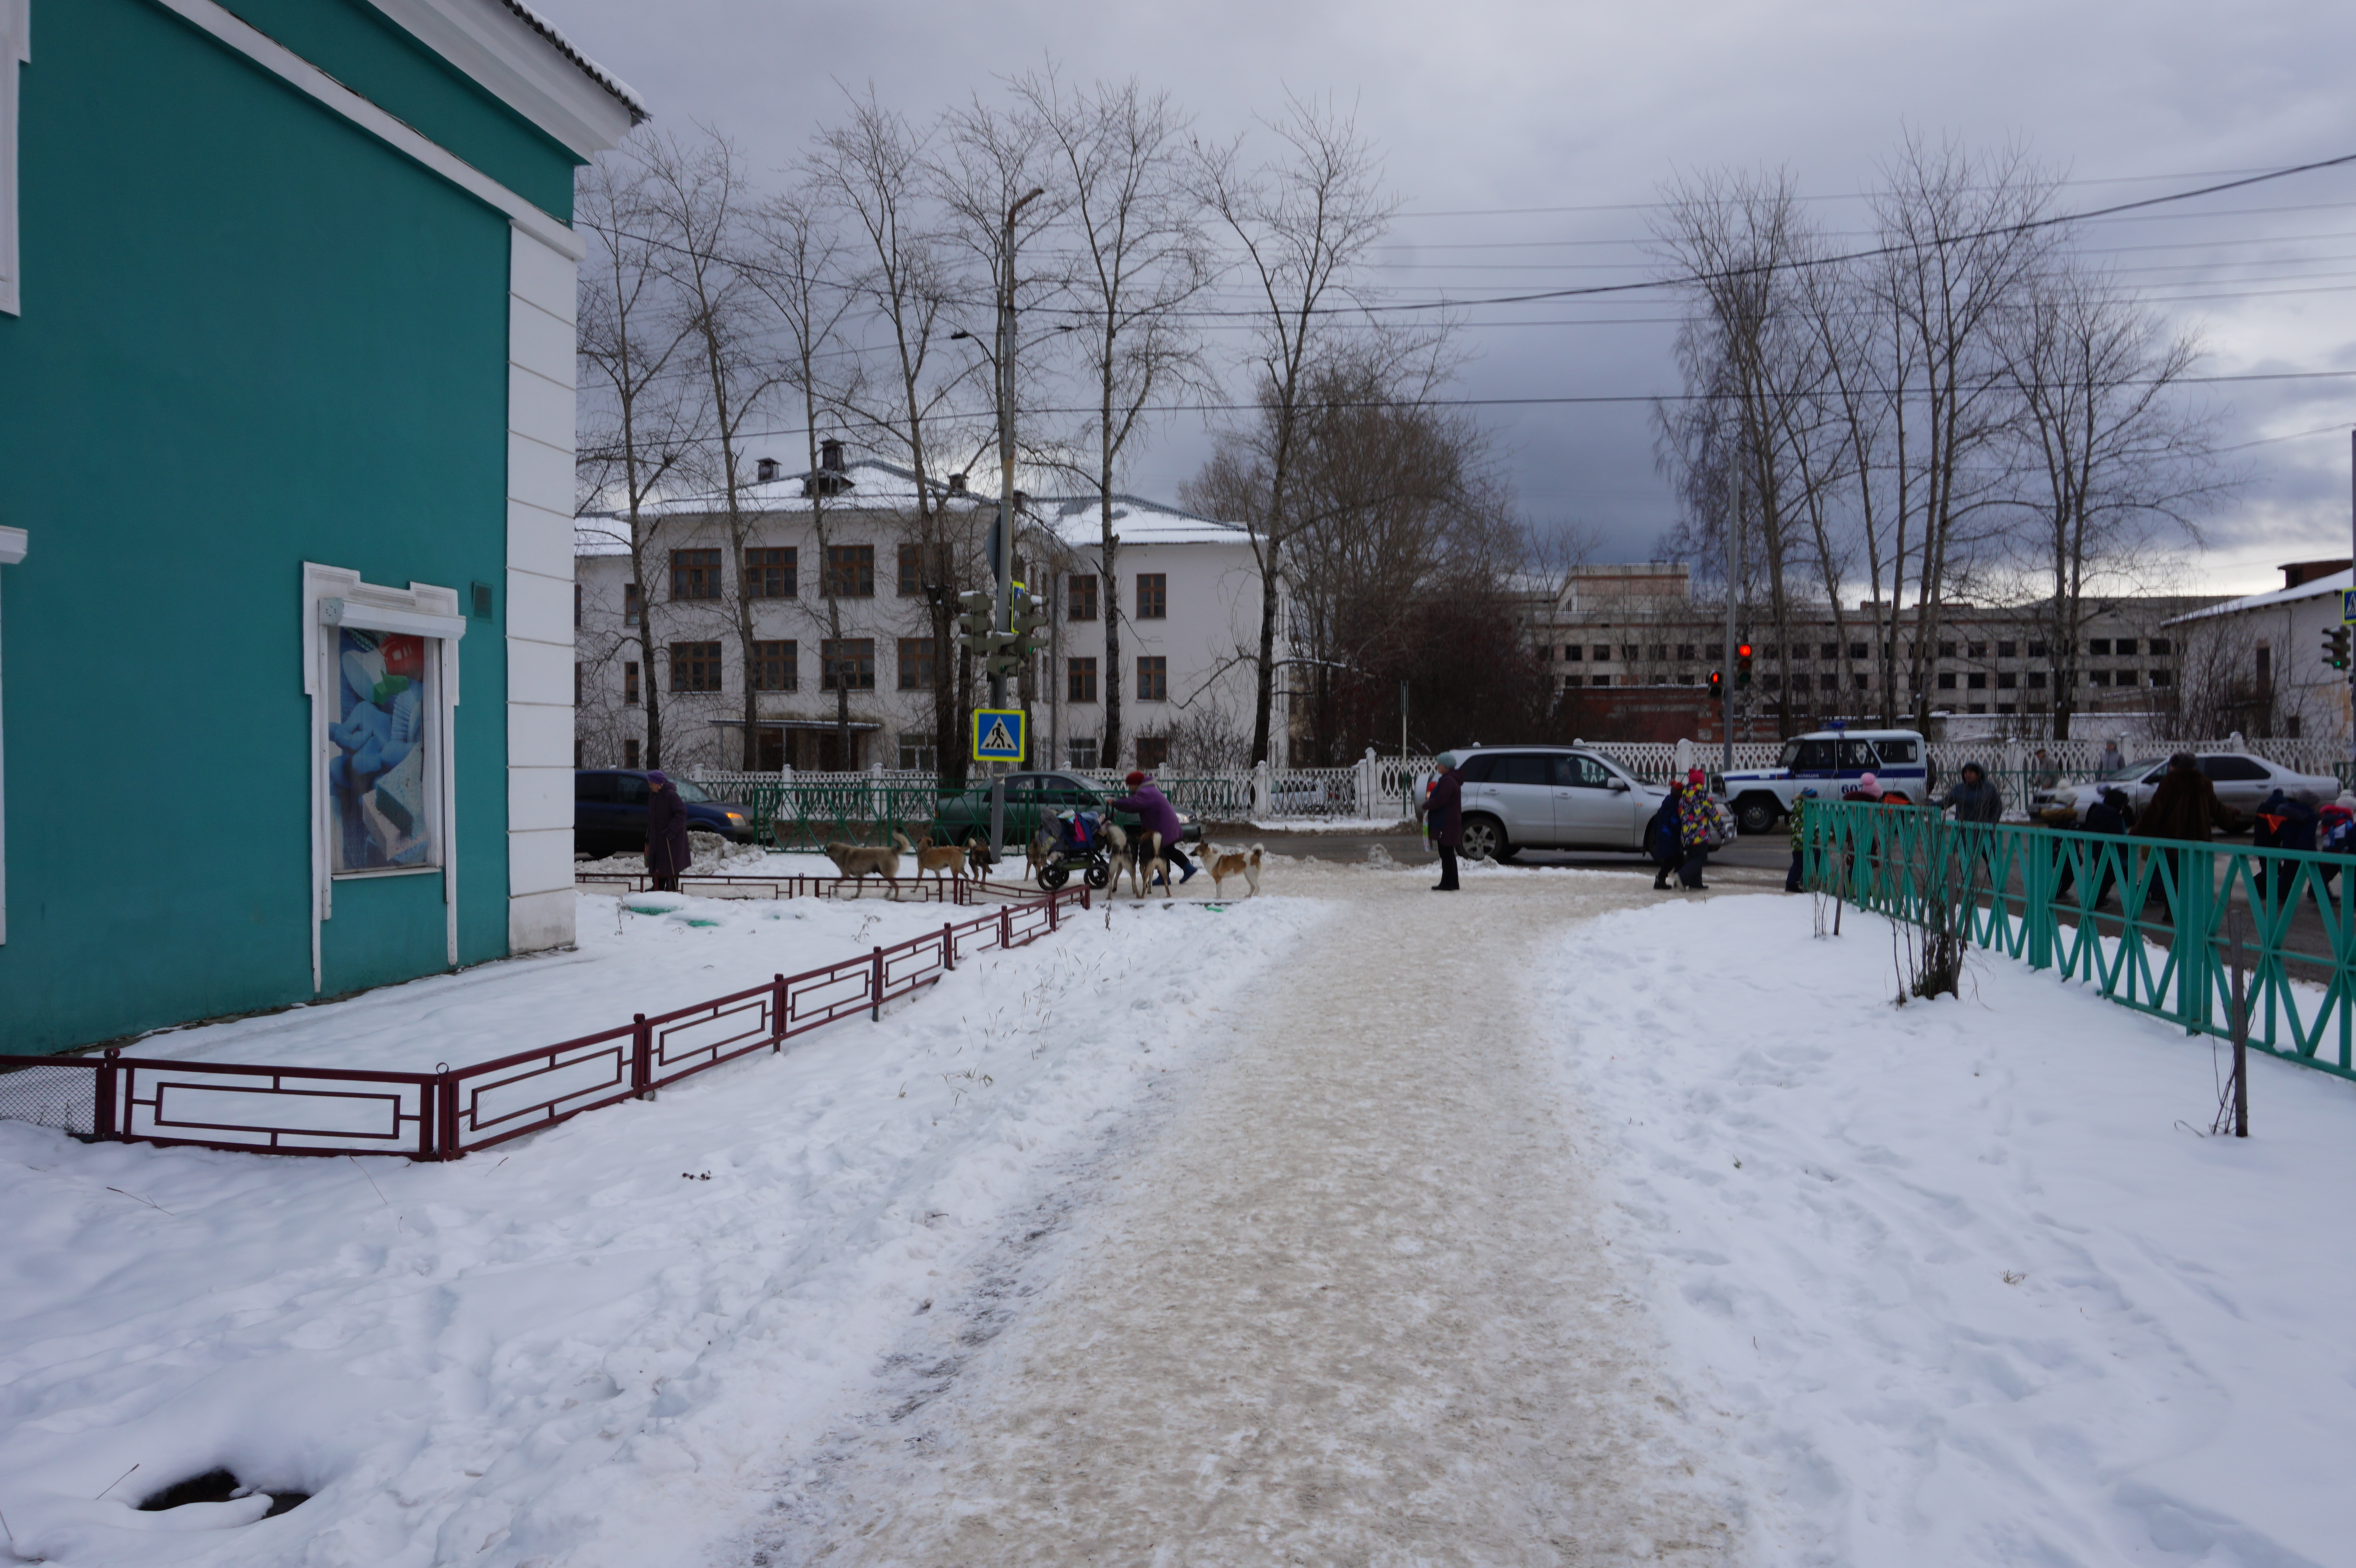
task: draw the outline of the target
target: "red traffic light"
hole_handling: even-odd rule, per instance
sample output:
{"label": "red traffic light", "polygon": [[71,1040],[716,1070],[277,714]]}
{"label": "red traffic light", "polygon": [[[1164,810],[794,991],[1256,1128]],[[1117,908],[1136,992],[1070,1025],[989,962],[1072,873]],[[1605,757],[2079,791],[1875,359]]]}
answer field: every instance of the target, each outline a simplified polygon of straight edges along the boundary
{"label": "red traffic light", "polygon": [[1753,652],[1752,645],[1747,643],[1739,644],[1737,650],[1739,657],[1747,659],[1751,657]]}

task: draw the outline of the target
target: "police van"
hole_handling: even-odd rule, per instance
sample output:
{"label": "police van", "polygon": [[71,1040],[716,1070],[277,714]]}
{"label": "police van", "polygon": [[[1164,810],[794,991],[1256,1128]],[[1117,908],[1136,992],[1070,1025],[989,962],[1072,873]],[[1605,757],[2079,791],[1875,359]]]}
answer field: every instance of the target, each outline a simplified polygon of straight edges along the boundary
{"label": "police van", "polygon": [[1879,795],[1899,794],[1919,806],[1931,798],[1927,748],[1921,733],[1903,730],[1826,730],[1787,740],[1774,766],[1763,769],[1735,769],[1724,774],[1724,793],[1744,834],[1770,832],[1804,790],[1814,788],[1821,798],[1837,798],[1869,771],[1876,775]]}

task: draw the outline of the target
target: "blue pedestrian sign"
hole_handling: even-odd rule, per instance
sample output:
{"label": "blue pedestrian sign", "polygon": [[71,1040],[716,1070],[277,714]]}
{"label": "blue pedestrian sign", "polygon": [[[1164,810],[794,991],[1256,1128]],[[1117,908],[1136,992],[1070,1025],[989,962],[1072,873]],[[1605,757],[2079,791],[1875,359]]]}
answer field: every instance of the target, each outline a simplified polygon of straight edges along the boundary
{"label": "blue pedestrian sign", "polygon": [[2356,589],[2342,590],[2342,624],[2356,624]]}
{"label": "blue pedestrian sign", "polygon": [[973,710],[971,759],[976,762],[1023,763],[1026,756],[1025,713],[1020,709],[992,709],[984,708]]}

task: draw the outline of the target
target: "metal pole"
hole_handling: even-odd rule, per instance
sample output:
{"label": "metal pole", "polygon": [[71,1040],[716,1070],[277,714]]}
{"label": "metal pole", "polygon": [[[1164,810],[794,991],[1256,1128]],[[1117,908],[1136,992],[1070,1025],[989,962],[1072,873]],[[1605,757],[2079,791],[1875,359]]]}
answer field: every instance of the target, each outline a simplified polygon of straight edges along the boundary
{"label": "metal pole", "polygon": [[[2356,659],[2351,659],[2351,686],[2350,698],[2349,755],[2351,766],[2351,776],[2356,776]],[[2351,557],[2356,557],[2356,430],[2351,432]],[[2356,576],[2351,576],[2351,582],[2356,584]]]}
{"label": "metal pole", "polygon": [[1731,771],[1733,760],[1734,681],[1730,666],[1736,638],[1737,539],[1740,531],[1743,494],[1743,476],[1740,448],[1738,444],[1730,487],[1730,504],[1726,533],[1726,634],[1721,650],[1722,740],[1721,780]]}
{"label": "metal pole", "polygon": [[[1011,632],[1011,574],[1015,529],[1013,505],[1015,458],[1015,223],[1020,211],[1044,191],[1035,187],[1007,208],[1002,233],[1002,278],[998,307],[996,369],[1001,478],[993,569],[994,583],[993,631],[1001,636]],[[991,857],[993,864],[1000,859],[1004,842],[1004,763],[992,763],[993,781],[991,811]],[[1007,704],[1006,675],[993,672],[989,677],[990,707],[1001,709]]]}
{"label": "metal pole", "polygon": [[1408,753],[1408,710],[1410,682],[1404,678],[1400,682],[1401,733],[1399,781],[1403,798],[1408,804],[1408,815],[1412,816],[1412,795],[1408,784],[1407,761]]}
{"label": "metal pole", "polygon": [[2234,1136],[2248,1137],[2247,1065],[2248,1014],[2243,949],[2249,923],[2244,911],[2237,907],[2228,912],[2227,930],[2231,951],[2231,980],[2233,1106]]}

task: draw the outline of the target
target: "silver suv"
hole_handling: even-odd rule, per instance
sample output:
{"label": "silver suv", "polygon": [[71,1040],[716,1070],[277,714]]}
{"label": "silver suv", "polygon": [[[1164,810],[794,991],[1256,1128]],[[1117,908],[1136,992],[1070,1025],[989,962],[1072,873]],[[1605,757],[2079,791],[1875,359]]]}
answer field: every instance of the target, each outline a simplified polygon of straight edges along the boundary
{"label": "silver suv", "polygon": [[1468,858],[1508,861],[1524,849],[1568,848],[1639,851],[1648,822],[1666,796],[1665,787],[1640,782],[1612,760],[1583,750],[1549,747],[1500,747],[1460,752],[1463,774],[1462,852]]}

